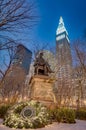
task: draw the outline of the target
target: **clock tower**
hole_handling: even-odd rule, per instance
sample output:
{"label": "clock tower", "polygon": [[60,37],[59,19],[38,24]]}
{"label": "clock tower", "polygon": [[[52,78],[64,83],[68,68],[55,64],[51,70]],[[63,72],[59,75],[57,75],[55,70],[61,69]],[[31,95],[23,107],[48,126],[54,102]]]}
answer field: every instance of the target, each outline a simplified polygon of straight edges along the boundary
{"label": "clock tower", "polygon": [[58,79],[62,79],[61,80],[70,78],[71,76],[72,64],[72,60],[70,47],[70,43],[67,30],[66,30],[63,19],[61,16],[60,18],[57,30],[56,31],[56,47],[57,51],[56,49],[57,55],[56,59],[57,57],[57,62],[58,64],[59,70],[57,74]]}

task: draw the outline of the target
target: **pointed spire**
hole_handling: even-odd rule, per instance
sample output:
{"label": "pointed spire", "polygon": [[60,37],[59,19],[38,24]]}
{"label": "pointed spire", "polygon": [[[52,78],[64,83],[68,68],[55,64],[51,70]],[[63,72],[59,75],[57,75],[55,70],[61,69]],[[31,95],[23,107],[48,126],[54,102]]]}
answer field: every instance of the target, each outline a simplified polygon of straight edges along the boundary
{"label": "pointed spire", "polygon": [[64,25],[63,19],[61,15],[59,21],[59,24],[63,24]]}
{"label": "pointed spire", "polygon": [[59,22],[59,23],[58,27],[56,31],[56,35],[61,34],[61,33],[66,32],[67,36],[68,34],[68,33],[65,27],[64,22],[62,17],[60,17]]}

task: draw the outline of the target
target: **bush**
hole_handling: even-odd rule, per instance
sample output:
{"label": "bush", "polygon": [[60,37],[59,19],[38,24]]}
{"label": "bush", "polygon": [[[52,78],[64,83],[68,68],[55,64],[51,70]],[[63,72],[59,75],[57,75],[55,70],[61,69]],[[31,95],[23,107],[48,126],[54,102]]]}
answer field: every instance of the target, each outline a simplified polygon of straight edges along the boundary
{"label": "bush", "polygon": [[16,113],[14,114],[20,114],[22,110],[26,105],[27,107],[27,103],[19,103],[22,105],[18,105],[20,106],[16,108],[14,112]]}
{"label": "bush", "polygon": [[74,111],[70,109],[64,108],[55,109],[51,110],[47,108],[42,104],[36,101],[30,100],[32,101],[19,103],[15,105],[13,105],[9,110],[8,108],[7,115],[5,117],[4,122],[3,124],[12,128],[21,128],[19,129],[26,128],[39,128],[43,127],[48,124],[53,123],[51,122],[56,121],[66,123],[75,123],[75,113]]}
{"label": "bush", "polygon": [[86,109],[80,109],[75,112],[76,116],[76,118],[82,120],[86,120]]}
{"label": "bush", "polygon": [[10,105],[4,104],[6,105],[1,105],[0,108],[0,118],[4,118],[6,114],[8,109],[9,109]]}
{"label": "bush", "polygon": [[49,109],[48,108],[49,118],[51,122],[57,121],[56,118],[56,114],[54,113],[57,113],[57,109],[51,109],[53,110]]}
{"label": "bush", "polygon": [[51,120],[52,120],[64,123],[75,123],[75,114],[73,110],[66,108],[60,108],[58,109],[57,109],[49,111],[50,116]]}
{"label": "bush", "polygon": [[[50,123],[49,120],[49,116],[48,111],[46,107],[40,103],[36,101],[30,100],[32,101],[19,103],[10,108],[8,111],[3,124],[12,128],[39,128],[43,127],[48,124]],[[30,112],[29,110],[33,111],[32,112],[32,116],[28,115],[30,114],[29,111]],[[28,113],[27,114],[27,110],[28,108]],[[25,112],[26,110],[26,114],[25,116]]]}

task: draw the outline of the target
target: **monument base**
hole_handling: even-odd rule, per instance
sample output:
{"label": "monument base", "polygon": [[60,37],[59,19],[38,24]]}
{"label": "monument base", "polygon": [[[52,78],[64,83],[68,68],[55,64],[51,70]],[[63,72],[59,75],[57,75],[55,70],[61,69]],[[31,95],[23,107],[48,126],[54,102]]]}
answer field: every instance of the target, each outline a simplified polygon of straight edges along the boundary
{"label": "monument base", "polygon": [[40,75],[36,75],[32,77],[30,83],[30,98],[34,100],[36,100],[43,103],[44,104],[49,107],[55,106],[57,104],[56,97],[54,91],[54,84],[55,80],[50,78],[49,76]]}

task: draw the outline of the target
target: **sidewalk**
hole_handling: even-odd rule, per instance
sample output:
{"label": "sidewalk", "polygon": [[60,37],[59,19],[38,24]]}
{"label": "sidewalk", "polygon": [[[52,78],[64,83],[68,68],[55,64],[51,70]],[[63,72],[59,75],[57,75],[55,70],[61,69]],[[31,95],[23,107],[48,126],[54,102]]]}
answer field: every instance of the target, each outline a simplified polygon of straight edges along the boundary
{"label": "sidewalk", "polygon": [[[34,129],[37,130],[86,130],[86,121],[78,120],[77,119],[75,124],[71,124],[59,123],[54,123],[50,125],[49,125],[44,128]],[[2,126],[2,121],[0,118],[0,130],[21,130],[19,129],[9,128],[3,125]],[[28,130],[35,130],[33,129],[25,129]],[[23,128],[23,130],[24,130],[24,129]]]}

